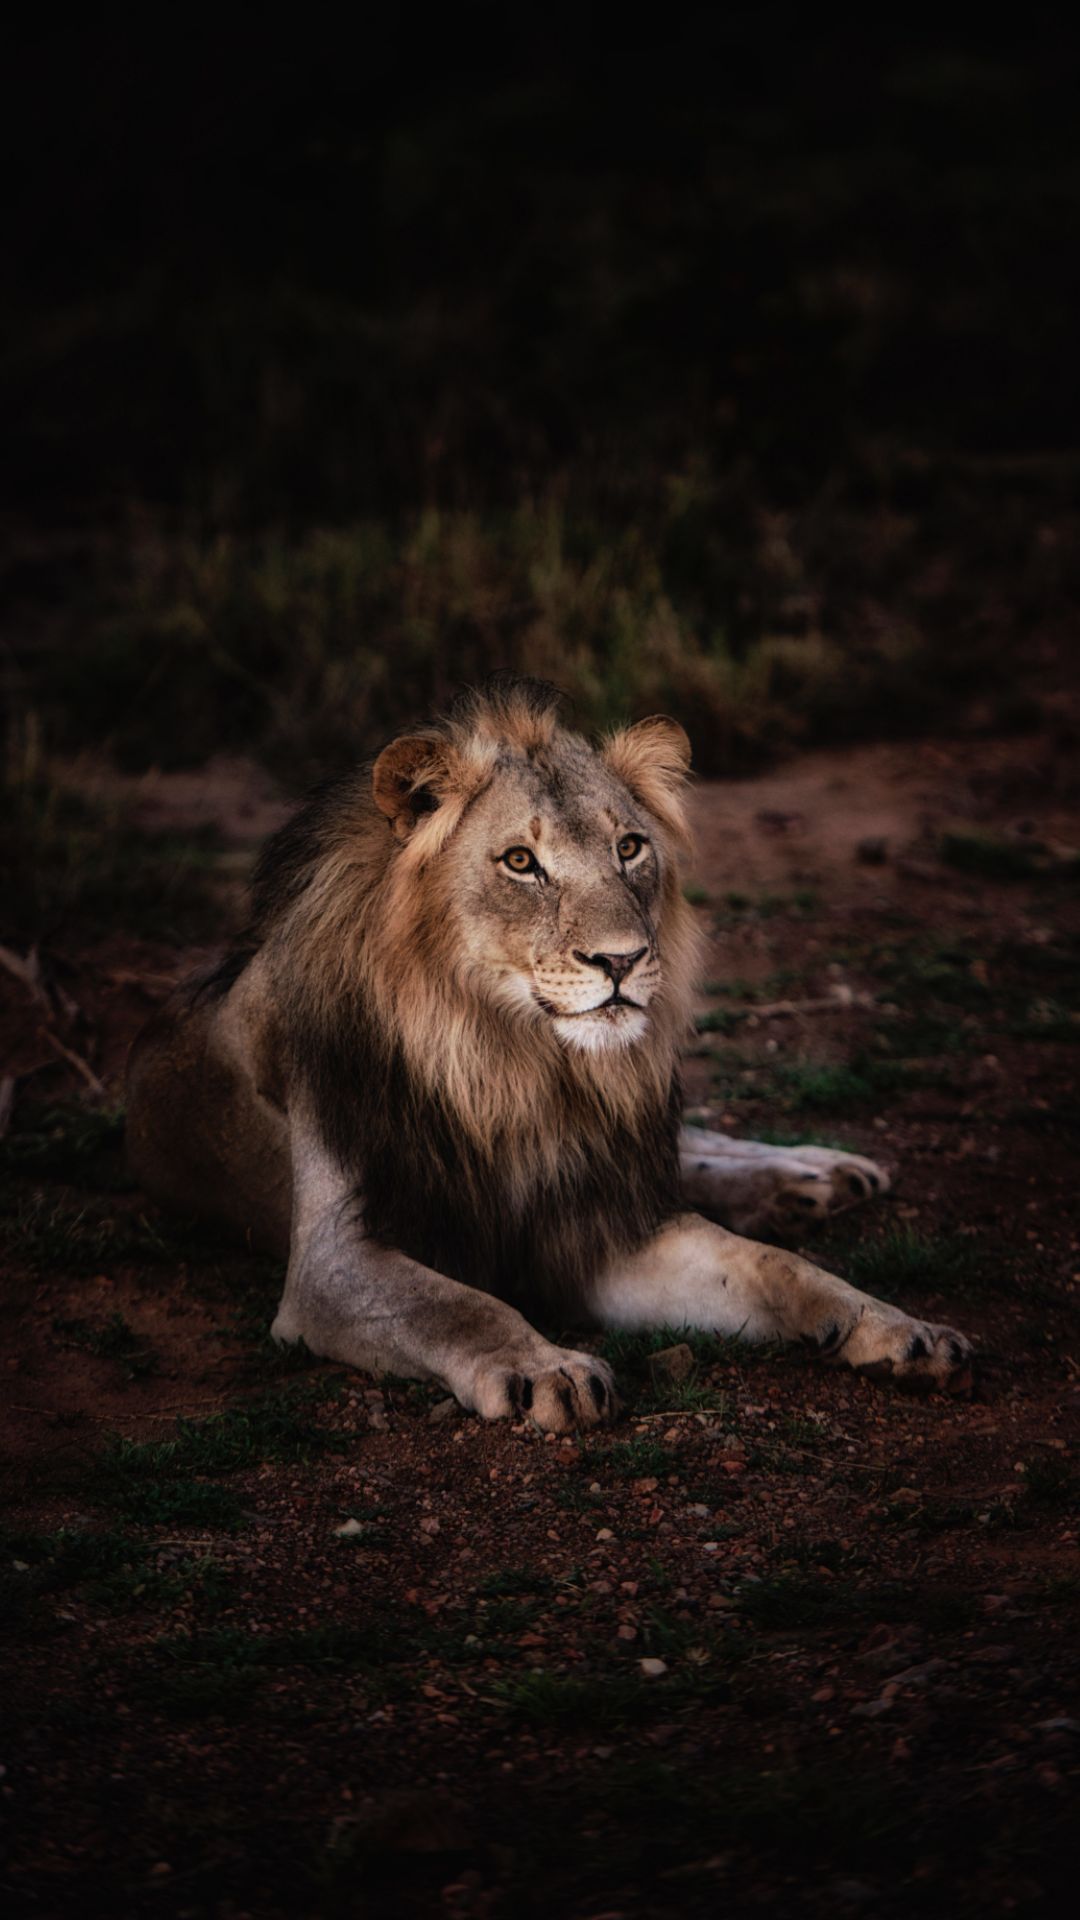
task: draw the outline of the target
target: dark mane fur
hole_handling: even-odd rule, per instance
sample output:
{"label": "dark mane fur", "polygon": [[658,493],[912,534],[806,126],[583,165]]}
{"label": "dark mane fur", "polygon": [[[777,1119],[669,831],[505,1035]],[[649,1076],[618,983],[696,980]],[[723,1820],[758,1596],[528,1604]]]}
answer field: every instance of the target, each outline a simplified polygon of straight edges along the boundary
{"label": "dark mane fur", "polygon": [[[482,1087],[483,1124],[453,1096],[454,1074],[423,1071],[463,1002],[438,998],[431,982],[446,972],[439,860],[428,865],[397,841],[373,803],[370,767],[321,788],[266,847],[255,871],[251,928],[204,991],[227,987],[259,949],[270,963],[275,1025],[328,1148],[353,1177],[371,1236],[447,1275],[515,1300],[546,1299],[552,1311],[578,1309],[587,1280],[614,1255],[643,1243],[678,1207],[677,1133],[681,1099],[675,1064],[689,1000],[693,942],[672,861],[667,902],[671,999],[661,1010],[650,1047],[597,1070],[592,1063],[565,1053],[545,1031],[538,1039],[497,1009],[469,1005],[467,1021],[473,1088]],[[521,751],[550,738],[556,725],[554,689],[505,679],[460,701],[423,736],[447,745],[479,780],[507,729]],[[501,1104],[485,1095],[493,1081],[510,1089]],[[420,1006],[409,1037],[400,1007]],[[453,802],[440,807],[436,824],[452,814]]]}

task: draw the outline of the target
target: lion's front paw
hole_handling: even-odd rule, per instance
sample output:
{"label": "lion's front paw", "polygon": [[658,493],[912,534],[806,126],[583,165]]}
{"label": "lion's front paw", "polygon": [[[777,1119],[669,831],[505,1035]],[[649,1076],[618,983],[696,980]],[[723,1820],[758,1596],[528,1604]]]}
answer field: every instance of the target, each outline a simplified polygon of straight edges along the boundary
{"label": "lion's front paw", "polygon": [[885,1320],[867,1313],[859,1323],[846,1344],[842,1357],[859,1371],[874,1377],[888,1378],[912,1392],[930,1392],[943,1389],[960,1393],[971,1387],[974,1357],[973,1345],[963,1334],[949,1327],[922,1322],[901,1314]]}
{"label": "lion's front paw", "polygon": [[599,1357],[538,1342],[535,1349],[506,1348],[484,1358],[477,1367],[470,1398],[475,1410],[487,1419],[528,1417],[542,1431],[563,1434],[613,1420],[619,1407],[611,1368]]}

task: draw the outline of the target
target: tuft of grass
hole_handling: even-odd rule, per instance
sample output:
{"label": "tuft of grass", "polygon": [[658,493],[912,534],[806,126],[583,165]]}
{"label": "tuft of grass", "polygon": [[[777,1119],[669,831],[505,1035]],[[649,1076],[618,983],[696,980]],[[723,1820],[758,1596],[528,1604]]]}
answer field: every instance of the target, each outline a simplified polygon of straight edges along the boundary
{"label": "tuft of grass", "polygon": [[513,1716],[538,1725],[557,1728],[580,1727],[617,1728],[640,1716],[649,1706],[641,1684],[624,1676],[603,1676],[561,1675],[542,1670],[493,1684],[493,1698]]}
{"label": "tuft of grass", "polygon": [[32,762],[30,771],[13,755],[13,768],[0,792],[0,875],[5,905],[5,921],[17,940],[32,941],[75,924],[86,931],[122,924],[128,932],[183,942],[205,936],[221,925],[222,906],[213,884],[219,858],[219,837],[212,828],[184,835],[145,833],[131,824],[120,804],[95,801],[56,782]]}
{"label": "tuft of grass", "polygon": [[613,1731],[697,1705],[709,1698],[729,1699],[731,1689],[726,1679],[710,1665],[689,1664],[656,1682],[634,1672],[615,1670],[602,1673],[567,1675],[540,1670],[493,1683],[491,1696],[513,1716],[539,1726],[563,1730],[581,1728]]}
{"label": "tuft of grass", "polygon": [[698,1033],[715,1033],[727,1034],[735,1031],[748,1018],[746,1009],[714,1008],[696,1017],[695,1028]]}
{"label": "tuft of grass", "polygon": [[122,1363],[130,1379],[148,1378],[157,1371],[158,1358],[152,1349],[142,1344],[134,1330],[119,1312],[113,1312],[102,1324],[95,1326],[81,1318],[54,1318],[51,1329],[64,1343],[102,1358],[113,1359]]}
{"label": "tuft of grass", "polygon": [[408,1685],[408,1675],[382,1673],[387,1661],[410,1665],[423,1648],[415,1637],[375,1617],[365,1626],[335,1623],[256,1636],[241,1628],[226,1627],[194,1634],[160,1637],[150,1649],[150,1662],[138,1677],[138,1691],[150,1706],[181,1719],[239,1715],[251,1706],[269,1675],[359,1673],[390,1689]]}
{"label": "tuft of grass", "polygon": [[924,1016],[929,1003],[940,1002],[969,1009],[975,1012],[984,1011],[993,1004],[993,996],[980,967],[986,955],[982,949],[949,942],[916,942],[886,947],[875,955],[872,962],[875,974],[884,983],[889,999]]}
{"label": "tuft of grass", "polygon": [[243,1503],[231,1490],[215,1482],[162,1479],[148,1476],[125,1484],[116,1481],[109,1489],[111,1504],[133,1522],[144,1526],[193,1528],[199,1530],[232,1532],[244,1525],[245,1513]]}
{"label": "tuft of grass", "polygon": [[759,1125],[755,1120],[753,1127],[753,1138],[755,1142],[783,1147],[796,1147],[802,1145],[814,1145],[849,1153],[861,1153],[864,1149],[838,1137],[834,1131],[816,1129],[811,1126],[801,1127],[796,1130]]}
{"label": "tuft of grass", "polygon": [[0,1615],[12,1624],[33,1618],[38,1602],[50,1596],[75,1590],[86,1605],[111,1613],[128,1611],[135,1607],[166,1608],[196,1590],[210,1600],[220,1599],[227,1583],[223,1570],[211,1557],[185,1558],[167,1566],[158,1565],[152,1547],[115,1530],[95,1531],[65,1528],[50,1534],[5,1532],[0,1539],[0,1550],[5,1564],[0,1581]]}
{"label": "tuft of grass", "polygon": [[598,1473],[604,1471],[618,1478],[630,1479],[670,1473],[676,1464],[676,1457],[668,1447],[646,1435],[639,1435],[627,1441],[615,1443],[603,1449],[592,1444],[588,1450],[587,1465]]}
{"label": "tuft of grass", "polygon": [[882,1620],[915,1620],[943,1632],[960,1628],[969,1623],[975,1608],[969,1597],[959,1591],[891,1583],[869,1586],[837,1578],[829,1579],[810,1573],[790,1572],[741,1586],[735,1597],[739,1615],[763,1632],[812,1631]]}
{"label": "tuft of grass", "polygon": [[705,1368],[745,1356],[745,1349],[736,1340],[686,1327],[671,1326],[644,1333],[636,1333],[613,1330],[606,1333],[599,1350],[602,1356],[620,1375],[643,1374],[652,1355],[674,1345],[685,1344],[690,1347],[699,1366]]}
{"label": "tuft of grass", "polygon": [[1026,1463],[1024,1475],[1024,1498],[1026,1503],[1049,1510],[1067,1510],[1075,1506],[1080,1488],[1080,1482],[1072,1464],[1066,1456],[1037,1453]]}
{"label": "tuft of grass", "polygon": [[99,1192],[126,1192],[134,1186],[121,1155],[125,1115],[121,1107],[91,1107],[76,1103],[40,1108],[27,1117],[19,1128],[0,1141],[0,1173],[32,1179],[56,1180],[81,1189]]}
{"label": "tuft of grass", "polygon": [[1012,1037],[1058,1043],[1074,1044],[1080,1042],[1080,1012],[1057,1001],[1043,998],[1029,1003],[1021,1016],[1010,1023],[1009,1031]]}
{"label": "tuft of grass", "polygon": [[845,1065],[807,1062],[785,1063],[771,1070],[761,1068],[762,1078],[781,1107],[792,1112],[847,1110],[914,1087],[949,1084],[949,1070],[942,1062],[886,1059],[862,1052]]}
{"label": "tuft of grass", "polygon": [[478,1618],[482,1623],[484,1632],[499,1636],[514,1636],[527,1630],[537,1615],[539,1604],[537,1600],[508,1597],[494,1599],[484,1604]]}
{"label": "tuft of grass", "polygon": [[[615,1371],[620,1391],[638,1411],[723,1411],[727,1405],[727,1393],[709,1377],[710,1371],[720,1364],[746,1361],[746,1349],[736,1340],[687,1328],[666,1328],[647,1333],[607,1332],[600,1350]],[[654,1382],[647,1365],[652,1355],[678,1343],[690,1346],[697,1366],[692,1376],[683,1382]]]}
{"label": "tuft of grass", "polygon": [[219,1256],[223,1251],[221,1241],[195,1222],[189,1229],[181,1222],[156,1222],[139,1213],[120,1210],[95,1197],[73,1205],[65,1194],[38,1188],[28,1189],[9,1174],[2,1184],[12,1203],[0,1217],[0,1240],[22,1264],[39,1271],[59,1271],[66,1275],[92,1273],[122,1264],[162,1266],[196,1256]]}
{"label": "tuft of grass", "polygon": [[486,1598],[547,1595],[553,1591],[553,1582],[547,1574],[526,1566],[502,1568],[484,1577],[477,1590],[478,1594]]}
{"label": "tuft of grass", "polygon": [[905,1225],[889,1227],[877,1237],[864,1239],[854,1247],[831,1256],[843,1261],[845,1275],[853,1284],[881,1298],[889,1299],[920,1290],[965,1291],[996,1283],[1000,1270],[998,1258],[963,1236],[927,1236]]}
{"label": "tuft of grass", "polygon": [[256,1399],[202,1421],[179,1418],[174,1436],[166,1440],[138,1443],[121,1438],[114,1440],[102,1468],[119,1485],[144,1482],[163,1476],[174,1478],[199,1474],[231,1473],[270,1461],[290,1463],[309,1460],[312,1455],[338,1443],[337,1437],[315,1426],[309,1417],[312,1404],[333,1390],[326,1384],[305,1391],[299,1385]]}
{"label": "tuft of grass", "polygon": [[1038,854],[1044,850],[1035,845],[1006,840],[989,835],[952,832],[942,836],[939,850],[941,859],[956,870],[983,879],[1002,881],[1029,880],[1040,872]]}
{"label": "tuft of grass", "polygon": [[723,907],[717,915],[717,926],[736,924],[743,919],[760,919],[767,920],[783,916],[799,919],[809,919],[819,911],[820,897],[813,889],[797,889],[791,896],[769,893],[765,893],[755,898],[738,890],[728,890],[723,897]]}

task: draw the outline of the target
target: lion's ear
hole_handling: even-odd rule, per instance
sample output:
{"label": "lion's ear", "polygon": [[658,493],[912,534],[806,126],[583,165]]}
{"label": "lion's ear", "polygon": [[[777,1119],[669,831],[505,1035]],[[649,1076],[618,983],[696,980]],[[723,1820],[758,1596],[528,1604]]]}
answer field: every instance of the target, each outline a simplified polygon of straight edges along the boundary
{"label": "lion's ear", "polygon": [[442,742],[418,735],[401,737],[389,744],[377,757],[372,770],[373,796],[377,807],[389,820],[396,835],[402,839],[411,831],[419,817],[434,810],[441,802],[437,788],[440,778],[445,776],[445,750]]}
{"label": "lion's ear", "polygon": [[691,747],[687,734],[680,724],[665,716],[651,716],[610,736],[602,749],[602,756],[609,768],[644,806],[682,841],[688,840],[688,829],[682,803],[682,794],[691,763]]}

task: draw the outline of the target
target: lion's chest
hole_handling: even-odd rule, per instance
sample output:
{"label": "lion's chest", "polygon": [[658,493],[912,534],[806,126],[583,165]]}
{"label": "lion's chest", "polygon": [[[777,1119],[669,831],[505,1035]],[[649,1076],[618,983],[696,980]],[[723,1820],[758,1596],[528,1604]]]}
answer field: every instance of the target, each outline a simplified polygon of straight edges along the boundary
{"label": "lion's chest", "polygon": [[644,1242],[673,1211],[675,1200],[675,1154],[665,1137],[633,1152],[629,1140],[575,1141],[574,1150],[546,1165],[517,1151],[480,1153],[437,1114],[418,1143],[369,1140],[363,1175],[363,1211],[368,1232],[442,1274],[516,1302],[546,1303],[559,1312],[581,1302],[593,1279],[617,1253]]}

